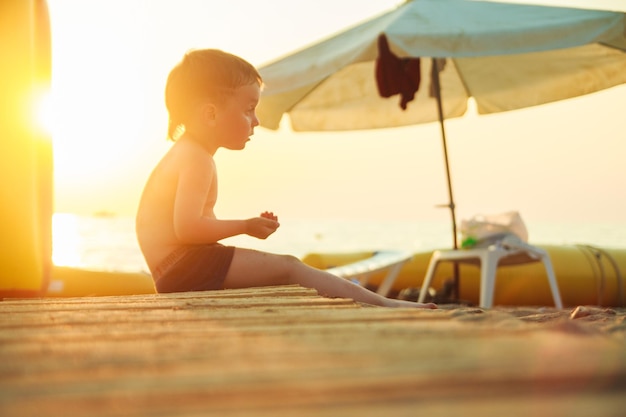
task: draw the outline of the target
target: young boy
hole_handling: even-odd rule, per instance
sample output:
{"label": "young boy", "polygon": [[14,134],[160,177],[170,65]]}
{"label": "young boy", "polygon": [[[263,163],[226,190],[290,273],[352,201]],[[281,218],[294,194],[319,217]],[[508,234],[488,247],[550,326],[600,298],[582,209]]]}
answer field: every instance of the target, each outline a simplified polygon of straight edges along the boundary
{"label": "young boy", "polygon": [[168,139],[176,141],[153,171],[143,191],[136,219],[136,232],[141,249],[152,274],[158,293],[296,284],[315,289],[323,296],[352,298],[357,301],[382,306],[436,308],[435,304],[420,304],[383,297],[347,280],[308,266],[295,257],[287,255],[276,255],[254,250],[225,246],[217,242],[225,238],[243,233],[264,240],[279,228],[278,218],[271,211],[246,220],[224,220],[216,218],[213,210],[217,196],[217,182],[214,155],[219,148],[242,150],[259,123],[255,111],[260,98],[262,82],[260,75],[252,65],[239,57],[217,50],[191,50],[170,73],[167,81],[165,99],[169,117]]}

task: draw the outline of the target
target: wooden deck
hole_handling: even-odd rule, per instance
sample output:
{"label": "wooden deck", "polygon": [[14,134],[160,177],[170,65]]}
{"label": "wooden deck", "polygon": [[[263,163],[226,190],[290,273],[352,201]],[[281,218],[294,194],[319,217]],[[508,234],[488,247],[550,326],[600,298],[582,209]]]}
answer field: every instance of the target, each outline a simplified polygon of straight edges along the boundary
{"label": "wooden deck", "polygon": [[62,299],[0,300],[0,416],[205,416],[209,415],[262,416],[470,416],[621,416],[626,408],[626,310],[581,309],[573,320],[569,310],[445,308],[434,311],[377,308],[355,304],[350,300],[321,298],[313,291],[295,286],[199,293]]}

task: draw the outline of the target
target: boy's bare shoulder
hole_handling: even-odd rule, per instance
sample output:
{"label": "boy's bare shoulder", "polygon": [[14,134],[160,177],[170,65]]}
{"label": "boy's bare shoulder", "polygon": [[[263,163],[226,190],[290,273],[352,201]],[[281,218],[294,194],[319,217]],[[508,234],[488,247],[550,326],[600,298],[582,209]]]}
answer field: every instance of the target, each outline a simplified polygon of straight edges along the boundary
{"label": "boy's bare shoulder", "polygon": [[204,162],[213,160],[213,156],[205,149],[199,144],[192,141],[180,141],[174,144],[174,146],[169,150],[174,153],[175,157],[185,163],[191,163],[195,161]]}
{"label": "boy's bare shoulder", "polygon": [[190,169],[194,169],[198,167],[202,167],[206,168],[207,164],[213,160],[212,156],[200,146],[192,142],[182,141],[181,141],[175,143],[164,156],[156,168],[160,171],[178,171]]}

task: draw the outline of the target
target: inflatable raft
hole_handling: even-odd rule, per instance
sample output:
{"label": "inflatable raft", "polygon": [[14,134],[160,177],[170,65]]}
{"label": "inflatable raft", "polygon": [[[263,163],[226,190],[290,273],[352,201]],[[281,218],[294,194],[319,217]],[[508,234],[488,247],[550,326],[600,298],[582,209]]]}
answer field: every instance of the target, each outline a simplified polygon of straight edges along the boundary
{"label": "inflatable raft", "polygon": [[152,294],[156,293],[152,278],[148,273],[138,272],[123,272],[90,270],[77,268],[53,266],[51,278],[47,289],[43,295],[47,297],[71,297],[94,296],[133,295],[144,294]]}
{"label": "inflatable raft", "polygon": [[[550,256],[564,306],[591,305],[610,306],[617,307],[626,305],[626,293],[623,280],[626,274],[626,249],[604,249],[586,245],[565,245],[559,246],[537,245],[547,251]],[[544,267],[540,262],[519,265],[499,267],[497,271],[494,301],[494,305],[526,306],[552,306],[553,301]],[[404,289],[411,288],[419,289],[425,276],[432,252],[415,253],[402,267],[388,296],[395,296]],[[345,254],[311,253],[302,258],[305,263],[320,269],[328,269],[352,263],[372,257],[376,252],[358,252]],[[462,263],[459,267],[459,299],[478,305],[479,297],[479,267]],[[454,273],[452,264],[447,262],[439,265],[431,287],[436,291],[441,291],[446,280],[452,279]],[[372,273],[367,285],[375,290],[385,278],[386,271]]]}
{"label": "inflatable raft", "polygon": [[[565,245],[559,246],[537,245],[547,251],[550,256],[564,306],[593,305],[612,307],[626,307],[626,291],[623,280],[626,274],[626,249],[603,249],[587,245]],[[146,273],[95,271],[75,268],[52,266],[49,284],[41,295],[51,297],[69,297],[147,294],[156,293],[151,276]],[[553,306],[553,301],[544,267],[540,262],[528,264],[498,267],[493,305],[508,306]],[[407,262],[402,265],[387,296],[396,297],[400,291],[409,288],[420,289],[433,251],[414,253]],[[372,259],[376,252],[355,252],[351,253],[311,253],[302,258],[304,262],[319,269],[330,269],[368,259]],[[459,300],[478,305],[480,267],[462,263],[459,267]],[[433,291],[441,291],[445,282],[453,277],[452,263],[440,263],[432,284]],[[369,276],[368,287],[376,291],[389,271],[382,268]]]}

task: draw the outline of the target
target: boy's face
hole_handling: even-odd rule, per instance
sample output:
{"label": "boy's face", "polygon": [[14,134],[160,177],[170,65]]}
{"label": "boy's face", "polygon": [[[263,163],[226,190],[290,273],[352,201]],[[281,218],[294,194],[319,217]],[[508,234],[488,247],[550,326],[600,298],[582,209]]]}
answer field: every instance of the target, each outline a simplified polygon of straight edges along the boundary
{"label": "boy's face", "polygon": [[260,98],[260,88],[256,83],[244,86],[238,88],[230,99],[226,100],[224,104],[218,107],[216,114],[215,125],[218,132],[220,142],[219,146],[233,150],[239,150],[244,148],[247,142],[254,133],[254,127],[259,126],[259,121],[256,115],[255,110]]}

